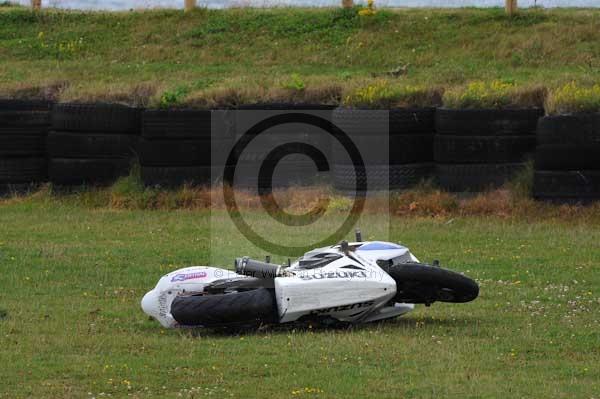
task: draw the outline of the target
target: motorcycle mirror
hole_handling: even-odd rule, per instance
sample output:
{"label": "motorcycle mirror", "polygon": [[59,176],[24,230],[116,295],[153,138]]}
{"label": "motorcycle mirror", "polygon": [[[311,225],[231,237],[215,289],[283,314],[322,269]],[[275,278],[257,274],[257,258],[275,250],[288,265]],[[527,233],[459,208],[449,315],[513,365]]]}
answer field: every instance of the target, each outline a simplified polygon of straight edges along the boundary
{"label": "motorcycle mirror", "polygon": [[342,252],[346,255],[348,255],[349,251],[349,246],[347,241],[346,240],[342,240],[340,244]]}
{"label": "motorcycle mirror", "polygon": [[357,228],[355,231],[355,234],[356,242],[362,242],[362,237],[361,230]]}
{"label": "motorcycle mirror", "polygon": [[270,255],[266,255],[265,259],[266,263],[270,263],[271,259]]}

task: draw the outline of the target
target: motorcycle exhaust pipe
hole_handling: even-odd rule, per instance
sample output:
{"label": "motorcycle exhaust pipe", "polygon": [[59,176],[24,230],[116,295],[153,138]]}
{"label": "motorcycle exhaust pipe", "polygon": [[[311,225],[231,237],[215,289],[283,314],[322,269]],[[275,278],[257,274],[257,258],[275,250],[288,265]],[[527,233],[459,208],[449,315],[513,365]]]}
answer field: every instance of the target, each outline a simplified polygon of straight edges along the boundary
{"label": "motorcycle exhaust pipe", "polygon": [[272,279],[282,275],[282,266],[255,260],[251,259],[248,257],[244,257],[242,258],[237,258],[235,261],[235,269],[236,273],[257,278],[266,279]]}

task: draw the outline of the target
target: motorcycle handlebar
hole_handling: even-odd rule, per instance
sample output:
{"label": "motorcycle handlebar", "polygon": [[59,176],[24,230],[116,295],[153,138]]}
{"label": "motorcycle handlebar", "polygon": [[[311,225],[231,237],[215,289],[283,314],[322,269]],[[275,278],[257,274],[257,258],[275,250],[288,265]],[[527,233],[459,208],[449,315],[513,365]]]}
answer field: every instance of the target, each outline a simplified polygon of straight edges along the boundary
{"label": "motorcycle handlebar", "polygon": [[237,258],[235,261],[235,269],[236,273],[253,277],[265,279],[272,279],[282,275],[282,266],[251,259],[248,257],[241,258]]}

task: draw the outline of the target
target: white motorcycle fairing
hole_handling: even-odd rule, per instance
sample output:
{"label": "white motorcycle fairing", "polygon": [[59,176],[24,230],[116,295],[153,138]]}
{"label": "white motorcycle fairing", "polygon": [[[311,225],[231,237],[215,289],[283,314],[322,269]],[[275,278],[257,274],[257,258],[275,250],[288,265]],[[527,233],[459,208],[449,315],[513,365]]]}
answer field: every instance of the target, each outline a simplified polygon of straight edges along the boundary
{"label": "white motorcycle fairing", "polygon": [[248,277],[237,274],[233,271],[224,269],[204,266],[194,266],[176,270],[161,277],[155,288],[145,294],[141,302],[142,309],[145,313],[159,321],[161,325],[167,328],[178,327],[178,323],[172,316],[170,312],[172,302],[178,295],[202,293],[206,286],[218,280],[235,279],[242,279]]}
{"label": "white motorcycle fairing", "polygon": [[380,259],[388,260],[409,253],[408,249],[398,246],[393,248],[394,252],[380,249],[389,253],[360,251],[360,247],[367,243],[352,243],[348,245],[356,250],[349,255],[342,257],[320,268],[306,269],[301,266],[302,259],[323,258],[330,254],[334,256],[340,254],[340,245],[310,251],[302,258],[286,270],[293,275],[275,279],[275,291],[279,315],[281,323],[293,321],[307,315],[328,316],[337,320],[350,322],[371,321],[398,316],[414,309],[414,304],[394,304],[385,307],[396,294],[396,282],[375,262]]}

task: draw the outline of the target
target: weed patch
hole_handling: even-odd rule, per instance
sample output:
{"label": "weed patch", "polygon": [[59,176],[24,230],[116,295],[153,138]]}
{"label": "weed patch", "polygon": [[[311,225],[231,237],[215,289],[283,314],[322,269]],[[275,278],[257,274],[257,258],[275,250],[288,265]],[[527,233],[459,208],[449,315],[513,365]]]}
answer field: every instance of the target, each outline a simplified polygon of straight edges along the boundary
{"label": "weed patch", "polygon": [[445,107],[457,109],[478,108],[489,108],[493,109],[512,108],[528,108],[535,107],[542,108],[546,94],[546,89],[542,87],[520,87],[512,82],[495,81],[490,82],[472,82],[463,87],[458,87],[446,90],[443,96],[443,103]]}
{"label": "weed patch", "polygon": [[546,103],[546,112],[549,114],[562,114],[581,113],[600,112],[600,85],[588,86],[584,86],[580,85],[575,82],[570,82],[551,91]]}

